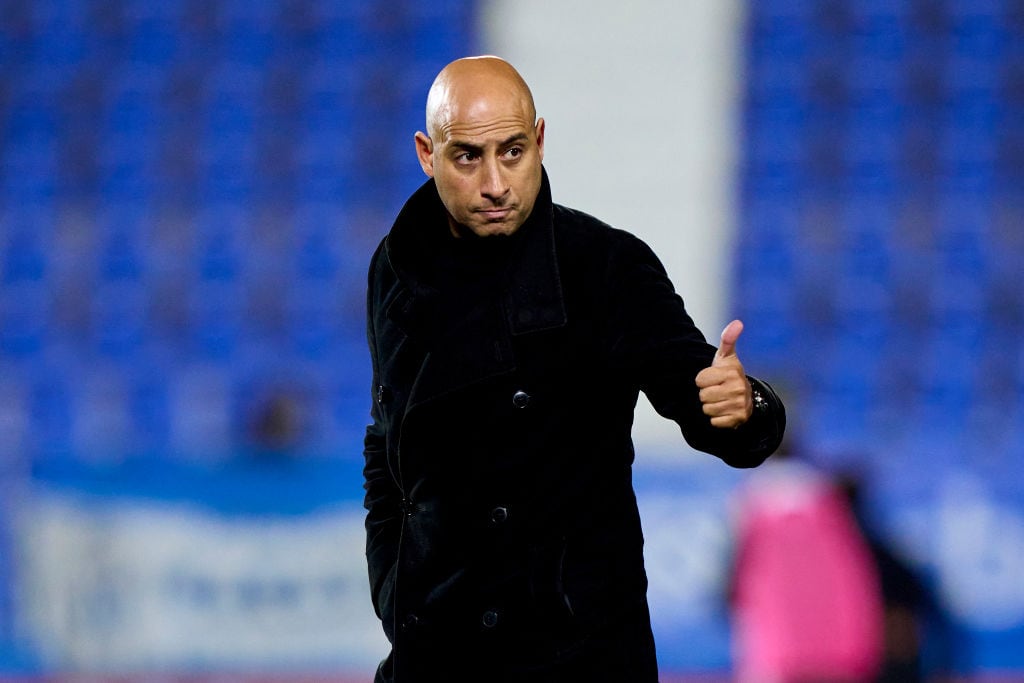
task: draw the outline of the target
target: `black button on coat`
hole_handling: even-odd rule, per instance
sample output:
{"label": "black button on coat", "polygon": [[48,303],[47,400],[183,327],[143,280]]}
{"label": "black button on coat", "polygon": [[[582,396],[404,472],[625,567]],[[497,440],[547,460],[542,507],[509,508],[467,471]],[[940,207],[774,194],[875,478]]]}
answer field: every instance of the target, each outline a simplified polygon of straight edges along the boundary
{"label": "black button on coat", "polygon": [[[454,245],[433,180],[426,183],[410,198],[371,261],[368,291],[368,335],[374,373],[373,419],[365,438],[367,556],[372,600],[393,648],[376,680],[412,683],[432,681],[656,683],[657,673],[647,603],[640,520],[631,482],[633,409],[642,390],[660,414],[677,422],[686,441],[738,468],[758,465],[779,445],[785,425],[785,411],[770,387],[754,380],[769,406],[738,430],[714,429],[702,411],[693,378],[716,353],[692,322],[656,256],[641,240],[581,212],[552,204],[546,174],[531,217],[511,239]],[[494,251],[465,261],[482,269],[452,267],[452,248]]]}

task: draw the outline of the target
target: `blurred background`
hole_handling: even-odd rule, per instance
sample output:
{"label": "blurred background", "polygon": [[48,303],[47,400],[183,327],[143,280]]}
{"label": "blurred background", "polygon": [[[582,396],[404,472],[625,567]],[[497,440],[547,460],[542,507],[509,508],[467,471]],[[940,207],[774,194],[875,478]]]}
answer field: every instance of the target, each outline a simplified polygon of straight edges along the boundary
{"label": "blurred background", "polygon": [[[790,405],[792,449],[826,475],[859,483],[863,528],[919,581],[921,657],[926,674],[974,680],[1024,681],[1024,102],[1024,3],[1020,0],[599,0],[0,0],[0,680],[366,681],[387,648],[369,604],[362,535],[361,440],[369,405],[369,364],[363,329],[366,265],[403,201],[423,180],[412,146],[430,81],[449,60],[475,52],[499,53],[521,69],[548,124],[546,163],[556,199],[644,237],[662,258],[695,319],[710,339],[734,316],[747,322],[738,350],[749,372],[777,384]],[[642,405],[635,432],[653,614],[664,680],[728,680],[733,662],[728,594],[734,543],[732,502],[750,475],[685,449],[675,430]]]}

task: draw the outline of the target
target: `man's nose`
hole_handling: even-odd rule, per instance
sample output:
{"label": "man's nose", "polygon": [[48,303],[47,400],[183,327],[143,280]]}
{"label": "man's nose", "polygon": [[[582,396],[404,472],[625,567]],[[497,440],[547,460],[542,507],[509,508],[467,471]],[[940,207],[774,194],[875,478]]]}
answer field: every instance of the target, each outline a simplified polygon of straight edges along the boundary
{"label": "man's nose", "polygon": [[500,199],[508,192],[509,188],[499,161],[496,159],[491,159],[484,165],[483,172],[483,176],[481,180],[481,194],[489,199],[494,200]]}

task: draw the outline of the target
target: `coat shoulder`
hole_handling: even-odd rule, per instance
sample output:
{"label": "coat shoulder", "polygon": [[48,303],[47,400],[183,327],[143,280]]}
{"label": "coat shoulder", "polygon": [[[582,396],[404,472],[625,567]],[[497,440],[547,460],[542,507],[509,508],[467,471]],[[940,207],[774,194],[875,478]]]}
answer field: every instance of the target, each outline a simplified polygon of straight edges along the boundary
{"label": "coat shoulder", "polygon": [[368,275],[368,280],[371,285],[382,276],[382,274],[391,270],[387,253],[387,244],[388,238],[384,237],[378,244],[371,257],[369,262]]}
{"label": "coat shoulder", "polygon": [[381,240],[370,259],[367,277],[368,292],[371,299],[380,299],[386,296],[395,286],[399,279],[391,260],[389,249],[389,236]]}
{"label": "coat shoulder", "polygon": [[401,296],[404,289],[401,285],[400,280],[389,255],[388,237],[381,241],[371,257],[367,275],[366,303],[368,323],[381,319]]}
{"label": "coat shoulder", "polygon": [[555,204],[553,208],[556,240],[575,250],[589,251],[609,255],[620,255],[639,252],[652,252],[645,242],[633,233],[615,227],[585,212],[561,205]]}
{"label": "coat shoulder", "polygon": [[649,245],[636,235],[626,230],[616,228],[585,212],[554,204],[554,227],[556,243],[559,247],[560,261],[570,260],[598,262],[611,271],[638,266],[654,265],[662,271],[660,261]]}

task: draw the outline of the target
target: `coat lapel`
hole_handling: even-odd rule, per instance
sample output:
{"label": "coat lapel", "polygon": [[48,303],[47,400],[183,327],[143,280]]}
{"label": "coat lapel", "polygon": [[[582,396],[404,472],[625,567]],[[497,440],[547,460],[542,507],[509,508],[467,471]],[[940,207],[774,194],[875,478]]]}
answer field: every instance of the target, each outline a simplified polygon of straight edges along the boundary
{"label": "coat lapel", "polygon": [[529,233],[519,256],[511,265],[508,275],[508,286],[505,297],[505,307],[510,331],[515,336],[564,326],[567,321],[554,238],[553,211],[549,186],[545,174],[531,220],[537,221]]}

